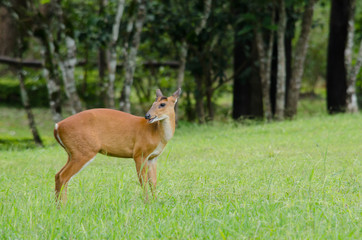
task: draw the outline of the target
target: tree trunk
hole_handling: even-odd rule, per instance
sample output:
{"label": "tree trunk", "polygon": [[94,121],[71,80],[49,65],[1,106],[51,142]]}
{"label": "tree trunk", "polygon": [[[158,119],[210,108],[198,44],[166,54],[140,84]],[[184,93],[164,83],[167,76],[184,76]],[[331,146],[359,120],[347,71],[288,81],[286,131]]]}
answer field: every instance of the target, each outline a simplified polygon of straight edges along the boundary
{"label": "tree trunk", "polygon": [[261,81],[262,89],[263,111],[265,120],[270,121],[272,120],[271,106],[270,101],[270,69],[268,72],[268,68],[270,68],[270,66],[269,62],[272,58],[268,59],[268,58],[265,54],[264,47],[264,43],[262,37],[262,33],[258,30],[256,30],[255,34],[255,38],[256,42],[259,61],[259,73]]}
{"label": "tree trunk", "polygon": [[184,80],[185,66],[186,68],[186,61],[188,52],[187,45],[186,41],[182,41],[181,43],[180,52],[180,56],[179,61],[180,61],[178,69],[177,82],[177,88],[181,88],[183,84]]}
{"label": "tree trunk", "polygon": [[285,45],[286,65],[286,92],[285,97],[286,101],[285,105],[288,106],[289,88],[291,79],[292,71],[292,63],[293,55],[292,57],[293,50],[293,46],[292,42],[294,38],[294,37],[296,18],[294,17],[296,13],[293,6],[286,8],[286,13],[287,19],[285,37]]}
{"label": "tree trunk", "polygon": [[348,27],[347,32],[347,42],[344,54],[345,54],[345,66],[347,73],[347,79],[346,102],[346,111],[350,113],[354,113],[358,112],[358,107],[356,91],[356,79],[358,74],[361,67],[362,59],[362,42],[361,40],[359,51],[356,62],[354,66],[352,64],[353,45],[354,35],[354,19],[356,3],[356,0],[350,0],[349,13]]}
{"label": "tree trunk", "polygon": [[344,53],[346,45],[347,37],[348,22],[349,4],[349,0],[342,1],[338,0],[332,0],[331,8],[330,23],[329,40],[328,44],[327,75],[327,107],[330,114],[340,112],[344,112],[346,107],[346,89],[347,73],[344,62]]}
{"label": "tree trunk", "polygon": [[233,104],[232,115],[233,119],[246,118],[263,118],[263,99],[262,86],[259,74],[260,73],[256,65],[253,63],[257,61],[257,46],[252,39],[244,39],[236,37],[235,39],[234,52],[234,75],[233,98]]}
{"label": "tree trunk", "polygon": [[196,89],[195,93],[196,105],[196,109],[198,120],[199,123],[201,124],[205,123],[205,115],[204,104],[203,97],[204,99],[203,88],[203,77],[198,75],[195,80],[196,80]]}
{"label": "tree trunk", "polygon": [[[178,70],[177,79],[177,89],[182,88],[183,86],[185,70],[187,57],[188,52],[187,45],[186,41],[184,39],[181,43],[180,51],[179,55],[180,54],[179,60],[180,62]],[[176,121],[177,121],[179,117],[178,110],[178,105],[177,103],[175,109],[176,117]]]}
{"label": "tree trunk", "polygon": [[208,71],[207,72],[207,74],[205,76],[206,89],[205,90],[206,99],[207,113],[208,111],[207,121],[213,121],[214,119],[214,106],[212,100],[212,98],[214,90],[212,87],[212,82],[210,70],[212,63],[209,62],[211,60],[209,59],[208,59],[208,63],[205,68],[204,72]]}
{"label": "tree trunk", "polygon": [[191,122],[194,121],[196,116],[195,111],[191,102],[191,92],[192,92],[189,88],[185,87],[184,89],[186,94],[185,100],[186,104],[185,109],[185,113],[187,120],[187,121]]}
{"label": "tree trunk", "polygon": [[[103,103],[103,106],[109,106],[108,102],[109,98],[107,96],[108,82],[105,77],[106,75],[107,62],[106,55],[106,51],[105,46],[102,45],[98,47],[97,63],[98,67],[99,84],[98,82],[99,87],[98,94],[100,97],[101,101],[99,101]],[[105,18],[105,9],[107,5],[108,1],[106,0],[99,0],[99,10],[98,14],[99,18]],[[98,105],[102,105],[101,103]]]}
{"label": "tree trunk", "polygon": [[[27,36],[27,33],[22,32],[22,23],[14,19],[7,9],[0,7],[0,19],[3,21],[0,21],[0,54],[8,56],[16,56],[20,59],[20,63],[16,67],[16,72],[18,76],[19,80],[20,92],[22,102],[27,115],[29,126],[32,133],[35,144],[39,146],[43,146],[42,140],[39,135],[31,108],[28,94],[26,90],[25,83],[25,77],[24,73],[22,69],[22,57],[24,49],[25,49],[24,44],[25,36]],[[17,2],[14,4],[22,4],[21,2]]]}
{"label": "tree trunk", "polygon": [[248,117],[250,114],[249,109],[251,96],[250,90],[249,83],[248,79],[250,78],[250,71],[244,74],[241,70],[247,69],[251,68],[251,60],[250,53],[247,52],[247,49],[250,49],[252,44],[250,40],[239,37],[237,33],[243,26],[236,26],[234,36],[234,43],[233,56],[234,60],[233,67],[234,76],[233,83],[233,101],[232,118],[236,120],[242,117]]}
{"label": "tree trunk", "polygon": [[[274,39],[275,35],[273,30],[271,30],[268,43],[266,57],[266,62],[265,66],[266,74],[264,81],[264,83],[262,80],[262,86],[264,107],[264,115],[267,120],[267,121],[271,121],[273,116],[272,112],[271,103],[270,93],[271,77],[271,72],[272,58]],[[273,7],[272,18],[272,24],[275,24],[275,10]]]}
{"label": "tree trunk", "polygon": [[212,0],[204,0],[204,11],[201,20],[200,24],[195,28],[195,31],[196,35],[199,35],[201,31],[205,28],[207,21],[211,12],[211,10]]}
{"label": "tree trunk", "polygon": [[348,19],[347,26],[348,24],[347,31],[347,36],[346,45],[344,53],[344,62],[347,73],[347,80],[350,76],[352,71],[352,62],[354,35],[354,24],[355,4],[356,6],[355,0],[349,0]]}
{"label": "tree trunk", "polygon": [[42,147],[44,146],[37,129],[33,113],[32,112],[29,99],[28,94],[26,90],[25,83],[25,78],[22,68],[18,69],[18,73],[20,86],[20,90],[22,102],[24,107],[27,114],[28,121],[33,137],[35,144]]}
{"label": "tree trunk", "polygon": [[[65,87],[65,92],[70,103],[71,109],[72,114],[82,111],[82,105],[76,89],[76,86],[74,74],[74,70],[77,63],[76,54],[76,43],[74,39],[71,35],[71,29],[67,29],[65,23],[65,19],[62,7],[61,6],[61,0],[51,1],[52,7],[52,13],[57,17],[53,24],[55,24],[59,27],[55,30],[57,30],[57,34],[58,38],[56,43],[58,47],[57,47],[55,51],[55,55],[57,58],[59,67],[61,71],[62,75],[63,82]],[[61,46],[65,46],[66,51],[61,51]]]}
{"label": "tree trunk", "polygon": [[57,73],[54,52],[54,47],[51,38],[51,34],[44,28],[43,33],[42,41],[44,46],[44,64],[43,75],[47,82],[47,86],[50,106],[51,112],[53,117],[53,121],[56,123],[62,120],[61,109],[61,90],[59,78]]}
{"label": "tree trunk", "polygon": [[[286,90],[290,89],[289,88],[292,69],[291,70],[292,64],[292,40],[294,39],[295,23],[296,21],[294,17],[296,13],[293,7],[286,8],[287,19],[285,37],[284,43],[285,45],[285,49],[286,71]],[[277,37],[275,37],[273,42],[271,70],[271,78],[270,93],[271,103],[272,115],[275,116],[276,110],[276,99],[277,79],[278,57]],[[286,102],[288,97],[288,91],[286,91],[285,96]],[[278,14],[276,14],[276,20],[278,20]]]}
{"label": "tree trunk", "polygon": [[276,99],[277,79],[277,74],[278,60],[277,41],[276,42],[277,37],[275,35],[273,43],[271,70],[270,89],[270,98],[272,115],[273,117],[275,116],[276,108]]}
{"label": "tree trunk", "polygon": [[212,97],[213,95],[212,91],[209,90],[211,89],[207,89],[206,94],[206,102],[207,106],[208,114],[207,120],[209,121],[213,121],[214,119],[214,105],[212,101]]}
{"label": "tree trunk", "polygon": [[359,50],[356,62],[354,66],[352,67],[351,72],[347,79],[346,103],[346,107],[347,112],[352,113],[357,113],[358,111],[358,105],[356,91],[356,82],[357,76],[362,66],[362,40],[361,40],[359,48]]}
{"label": "tree trunk", "polygon": [[76,85],[74,76],[74,72],[77,61],[76,56],[76,45],[75,41],[72,37],[68,36],[65,36],[65,44],[67,49],[67,53],[64,60],[60,60],[59,62],[59,66],[61,70],[65,89],[65,92],[70,102],[72,114],[75,114],[81,111],[82,111],[82,105],[79,97],[77,93]]}
{"label": "tree trunk", "polygon": [[251,57],[252,61],[250,78],[248,79],[249,83],[250,98],[249,113],[249,117],[254,118],[262,119],[264,115],[263,108],[263,97],[261,81],[259,74],[259,70],[257,65],[254,63],[256,63],[258,58],[257,53],[257,48],[255,42],[256,41],[253,41],[252,48],[252,53]]}
{"label": "tree trunk", "polygon": [[285,5],[284,0],[278,0],[278,8],[279,18],[277,34],[278,56],[277,78],[276,101],[276,116],[277,120],[284,120],[285,100],[285,96],[286,70],[285,53],[284,42],[285,38],[286,20]]}
{"label": "tree trunk", "polygon": [[109,105],[108,102],[109,98],[107,96],[108,82],[107,84],[106,77],[105,78],[106,74],[107,63],[106,56],[106,52],[103,46],[100,46],[98,49],[98,60],[97,65],[98,63],[98,67],[99,85],[98,83],[99,89],[99,95],[102,100],[104,106],[108,106]]}
{"label": "tree trunk", "polygon": [[[258,27],[255,32],[255,40],[259,62],[259,73],[261,81],[263,106],[264,117],[268,122],[272,120],[272,115],[270,99],[270,89],[271,67],[272,55],[274,36],[274,32],[275,31],[271,30],[266,51],[266,53],[264,49],[264,43],[261,31]],[[272,16],[272,20],[271,24],[274,24],[275,13],[273,8]]]}
{"label": "tree trunk", "polygon": [[0,7],[0,55],[6,56],[10,56],[8,55],[13,53],[12,52],[16,45],[16,39],[14,39],[15,35],[13,34],[16,28],[16,25],[11,16],[11,15],[8,10],[4,7]]}
{"label": "tree trunk", "polygon": [[133,77],[136,66],[136,58],[138,49],[140,42],[141,33],[146,14],[146,4],[145,0],[138,0],[138,9],[137,18],[135,24],[135,33],[133,37],[131,46],[130,47],[129,53],[125,62],[125,79],[124,84],[121,95],[120,102],[120,110],[127,112],[130,112],[131,108],[130,99],[131,89],[133,82]]}
{"label": "tree trunk", "polygon": [[[195,96],[196,104],[195,106],[199,123],[201,124],[205,123],[205,112],[204,105],[205,87],[204,87],[206,76],[209,75],[210,68],[205,68],[204,62],[203,55],[204,48],[203,43],[198,42],[199,45],[197,51],[198,60],[200,61],[201,69],[202,74],[195,74],[196,87]],[[206,27],[207,21],[210,15],[211,11],[212,0],[204,0],[204,7],[203,12],[200,23],[195,28],[195,32],[196,36],[199,36],[203,29]]]}
{"label": "tree trunk", "polygon": [[88,78],[89,64],[90,66],[89,59],[89,47],[88,43],[89,42],[85,43],[84,61],[83,72],[83,80],[81,90],[83,94],[82,96],[85,97],[87,92],[88,84]]}
{"label": "tree trunk", "polygon": [[305,8],[303,15],[302,22],[302,26],[301,33],[296,46],[295,55],[292,70],[292,74],[289,87],[288,94],[286,113],[287,117],[293,117],[297,112],[297,108],[299,99],[299,95],[302,79],[304,68],[304,63],[308,47],[308,41],[312,24],[313,17],[314,7],[316,0],[309,0]]}
{"label": "tree trunk", "polygon": [[118,6],[114,22],[112,29],[112,33],[111,40],[109,45],[107,54],[108,56],[108,73],[109,77],[107,87],[107,96],[108,98],[107,103],[107,107],[110,108],[115,108],[114,99],[114,89],[116,73],[117,61],[117,53],[116,48],[117,42],[119,35],[119,30],[120,24],[124,9],[125,4],[125,0],[119,0],[118,2]]}

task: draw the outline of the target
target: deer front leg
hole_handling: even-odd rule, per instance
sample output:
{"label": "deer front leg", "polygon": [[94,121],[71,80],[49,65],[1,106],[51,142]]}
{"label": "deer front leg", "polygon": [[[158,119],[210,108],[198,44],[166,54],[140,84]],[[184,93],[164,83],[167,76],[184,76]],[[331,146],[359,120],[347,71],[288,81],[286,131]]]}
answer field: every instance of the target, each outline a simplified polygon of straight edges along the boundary
{"label": "deer front leg", "polygon": [[157,179],[157,157],[150,160],[148,160],[148,179],[150,186],[152,194],[155,200],[157,197],[156,189]]}
{"label": "deer front leg", "polygon": [[146,203],[148,200],[147,181],[147,172],[148,168],[147,159],[145,159],[142,157],[137,157],[133,160],[135,160],[137,173],[141,186],[143,189],[144,195],[144,199]]}

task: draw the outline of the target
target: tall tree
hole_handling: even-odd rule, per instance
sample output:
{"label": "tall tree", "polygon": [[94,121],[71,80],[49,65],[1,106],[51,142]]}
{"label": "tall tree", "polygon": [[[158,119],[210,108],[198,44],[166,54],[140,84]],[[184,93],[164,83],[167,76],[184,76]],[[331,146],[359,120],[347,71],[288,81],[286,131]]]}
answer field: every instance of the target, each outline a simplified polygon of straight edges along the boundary
{"label": "tall tree", "polygon": [[284,118],[285,103],[286,81],[286,65],[285,50],[285,46],[284,42],[285,40],[286,20],[286,13],[285,4],[284,0],[278,0],[278,14],[279,18],[278,22],[277,39],[278,57],[277,78],[276,101],[276,120],[283,120]]}
{"label": "tall tree", "polygon": [[29,127],[32,133],[34,141],[38,146],[44,146],[37,129],[35,120],[34,115],[32,111],[29,99],[29,95],[26,89],[25,82],[25,75],[23,70],[21,66],[19,66],[17,70],[18,75],[19,79],[19,83],[22,102],[27,115]]}
{"label": "tall tree", "polygon": [[117,59],[117,50],[116,52],[117,41],[119,36],[119,32],[120,24],[124,9],[125,5],[125,0],[119,0],[114,21],[112,28],[112,32],[110,42],[107,50],[108,68],[108,76],[107,93],[107,97],[106,106],[109,108],[115,108],[114,99],[114,88],[116,75]]}
{"label": "tall tree", "polygon": [[349,16],[350,6],[350,0],[332,0],[330,18],[328,50],[327,63],[327,108],[330,113],[344,112],[346,107],[346,90],[347,72],[344,61],[344,53],[347,41],[347,33]]}
{"label": "tall tree", "polygon": [[346,111],[350,113],[354,113],[358,112],[358,107],[356,91],[356,82],[357,76],[362,66],[362,40],[361,40],[357,57],[355,65],[352,64],[354,39],[354,19],[356,4],[356,0],[350,0],[349,13],[348,27],[347,34],[347,42],[345,50],[345,67],[347,71],[347,80],[346,103]]}
{"label": "tall tree", "polygon": [[[98,67],[99,85],[99,94],[101,99],[102,99],[104,106],[108,106],[109,98],[107,95],[108,85],[108,81],[106,81],[106,77],[107,61],[106,47],[105,44],[101,44],[104,42],[100,41],[101,42],[98,47],[97,62]],[[98,17],[101,19],[105,19],[105,9],[107,5],[108,1],[106,0],[99,0],[99,6]]]}
{"label": "tall tree", "polygon": [[138,5],[137,16],[135,22],[135,32],[133,36],[130,48],[125,60],[125,79],[121,94],[120,103],[120,110],[127,112],[131,111],[130,97],[132,84],[133,84],[133,79],[136,66],[136,58],[138,49],[140,42],[142,30],[144,22],[146,15],[146,0],[137,0]]}
{"label": "tall tree", "polygon": [[61,95],[60,80],[57,71],[57,67],[53,37],[50,30],[53,22],[53,18],[54,14],[52,4],[40,4],[25,0],[20,3],[22,4],[17,4],[17,1],[10,1],[5,4],[19,18],[19,22],[24,26],[25,31],[32,31],[35,36],[39,38],[43,46],[43,56],[44,64],[43,75],[47,82],[47,86],[49,99],[49,103],[54,122],[62,121],[61,110]]}
{"label": "tall tree", "polygon": [[[176,83],[177,87],[182,87],[187,96],[186,101],[187,102],[186,115],[192,111],[196,111],[199,122],[203,123],[205,119],[204,99],[205,95],[205,80],[203,74],[198,72],[201,68],[200,58],[202,57],[202,50],[204,49],[205,39],[205,35],[203,33],[208,23],[212,8],[212,0],[194,1],[175,1],[163,0],[158,11],[162,13],[161,17],[158,20],[160,24],[170,37],[177,51],[176,55],[179,61]],[[195,85],[188,82],[184,83],[184,78],[187,62],[193,61],[195,59],[196,64],[189,64],[189,69],[194,77],[196,85],[195,90],[192,89],[188,86]],[[189,102],[192,90],[196,101],[195,109],[192,109],[191,102]],[[176,113],[178,107],[176,105]],[[210,90],[208,94],[210,97]]]}
{"label": "tall tree", "polygon": [[[205,121],[204,96],[205,96],[204,91],[204,84],[209,76],[210,77],[208,72],[207,72],[209,68],[206,66],[205,59],[202,54],[203,50],[206,44],[199,41],[195,41],[199,44],[198,45],[195,50],[197,57],[200,62],[200,70],[196,71],[196,74],[194,74],[196,83],[195,100],[196,100],[195,107],[199,123],[204,123]],[[200,39],[199,36],[201,32],[205,27],[211,11],[212,0],[204,0],[203,11],[200,21],[198,25],[196,25],[195,32],[196,39]]]}
{"label": "tall tree", "polygon": [[53,10],[57,9],[54,5],[56,0],[54,0],[49,3],[43,4],[38,7],[35,4],[31,6],[32,10],[27,17],[33,17],[33,22],[34,34],[40,41],[42,45],[43,65],[43,76],[46,80],[47,84],[48,95],[51,112],[54,122],[58,122],[62,120],[61,93],[61,81],[59,76],[58,67],[58,60],[55,49],[56,47],[56,40],[53,35],[54,33],[58,33],[58,28],[56,16],[57,16]]}
{"label": "tall tree", "polygon": [[[58,36],[57,43],[58,46],[56,51],[58,60],[58,64],[61,71],[64,85],[64,89],[70,103],[72,114],[75,114],[82,111],[82,104],[77,92],[74,73],[77,62],[76,53],[76,43],[71,25],[69,20],[67,21],[62,8],[61,4],[61,0],[53,1],[53,8],[57,17],[55,21],[59,27],[57,35]],[[61,51],[62,48],[65,51]]]}
{"label": "tall tree", "polygon": [[20,64],[16,66],[14,70],[17,74],[19,79],[20,93],[21,98],[28,120],[29,127],[31,131],[33,138],[34,142],[39,146],[43,146],[43,144],[36,126],[34,115],[32,111],[29,99],[29,95],[26,88],[25,83],[25,75],[21,64],[24,50],[25,51],[27,46],[26,42],[29,36],[28,35],[27,27],[25,26],[23,21],[19,21],[23,16],[18,12],[12,10],[21,8],[27,5],[26,0],[20,0],[12,2],[13,9],[11,10],[5,8],[0,6],[0,18],[6,20],[1,22],[0,23],[0,54],[6,56],[13,56],[20,59]]}
{"label": "tall tree", "polygon": [[[177,88],[181,88],[183,86],[186,64],[188,52],[188,45],[186,41],[186,39],[182,39],[180,44],[179,53],[179,58],[180,64],[178,69],[177,80]],[[205,27],[211,11],[211,8],[212,0],[204,0],[204,11],[199,24],[196,28],[195,31],[197,37],[200,33]],[[199,111],[198,112],[199,120],[202,124],[203,123],[204,115],[203,105]],[[199,98],[199,103],[197,103],[197,110],[200,106],[200,102],[201,100]],[[175,108],[176,115],[178,111],[178,105],[176,105],[176,110]],[[199,87],[200,85],[200,81],[198,85]],[[178,117],[178,115],[175,116]]]}
{"label": "tall tree", "polygon": [[302,19],[300,36],[297,43],[294,56],[294,61],[292,65],[292,71],[291,78],[289,83],[287,99],[286,106],[286,114],[288,117],[292,117],[296,114],[299,97],[300,90],[304,68],[304,63],[308,47],[308,43],[310,32],[312,25],[314,6],[317,0],[309,0],[306,5],[304,11]]}
{"label": "tall tree", "polygon": [[5,8],[0,5],[0,55],[6,56],[9,54],[9,50],[11,50],[15,48],[16,43],[16,39],[14,39],[15,35],[13,32],[16,28],[15,24],[11,17],[11,14],[9,13],[9,9]]}
{"label": "tall tree", "polygon": [[[179,54],[179,65],[177,73],[177,89],[181,88],[183,87],[185,71],[186,67],[187,56],[188,52],[186,40],[182,40],[180,45]],[[176,117],[176,121],[178,121],[179,117],[178,111],[179,112],[178,107],[180,105],[176,104],[175,109]]]}
{"label": "tall tree", "polygon": [[59,66],[61,70],[62,74],[62,77],[65,89],[65,92],[70,102],[70,103],[72,114],[78,113],[78,112],[82,111],[82,106],[81,101],[77,93],[77,92],[74,73],[77,60],[76,59],[76,44],[74,38],[70,37],[71,36],[66,36],[65,39],[65,44],[67,51],[66,55],[63,59],[59,61]]}
{"label": "tall tree", "polygon": [[[254,33],[259,63],[259,73],[261,81],[262,92],[263,104],[263,108],[264,116],[265,120],[270,121],[272,120],[272,114],[270,96],[270,87],[271,69],[272,55],[274,36],[274,30],[270,30],[269,36],[266,48],[264,45],[263,35],[261,29],[260,24],[256,24],[255,31]],[[271,17],[271,25],[274,25],[275,10],[273,6]]]}
{"label": "tall tree", "polygon": [[41,39],[42,43],[44,47],[43,54],[43,76],[46,80],[50,107],[54,122],[56,123],[62,120],[61,94],[61,89],[59,75],[57,69],[57,64],[55,58],[54,46],[51,34],[49,33],[47,29],[42,29],[42,34],[38,35]]}
{"label": "tall tree", "polygon": [[249,19],[254,19],[255,13],[251,16],[250,12],[258,7],[238,1],[232,1],[231,7],[234,36],[233,61],[233,104],[232,115],[233,119],[256,117],[263,117],[263,109],[261,85],[258,73],[255,68],[255,63],[258,58],[258,50],[254,35],[250,28],[250,27],[256,24]]}

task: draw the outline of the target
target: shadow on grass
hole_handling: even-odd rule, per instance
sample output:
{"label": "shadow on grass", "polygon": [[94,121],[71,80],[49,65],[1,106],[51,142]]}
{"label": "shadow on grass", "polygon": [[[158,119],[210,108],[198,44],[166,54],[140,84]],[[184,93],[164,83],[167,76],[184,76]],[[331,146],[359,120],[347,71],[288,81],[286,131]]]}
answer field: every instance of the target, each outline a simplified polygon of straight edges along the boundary
{"label": "shadow on grass", "polygon": [[35,144],[34,140],[30,138],[25,138],[21,139],[15,138],[0,138],[0,151],[3,150],[23,150],[27,149],[40,148],[39,146]]}

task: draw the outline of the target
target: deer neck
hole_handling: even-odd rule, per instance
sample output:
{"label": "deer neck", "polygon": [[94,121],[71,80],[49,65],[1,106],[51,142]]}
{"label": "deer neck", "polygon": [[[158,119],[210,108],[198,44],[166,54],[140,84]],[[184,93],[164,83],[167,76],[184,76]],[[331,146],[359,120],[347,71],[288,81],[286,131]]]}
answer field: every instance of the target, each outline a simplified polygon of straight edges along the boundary
{"label": "deer neck", "polygon": [[160,135],[163,142],[167,142],[173,137],[175,130],[175,116],[173,115],[170,116],[160,121],[159,122]]}

